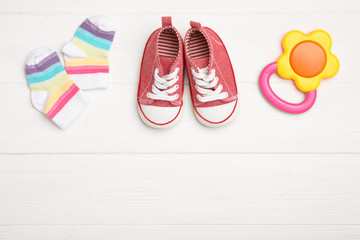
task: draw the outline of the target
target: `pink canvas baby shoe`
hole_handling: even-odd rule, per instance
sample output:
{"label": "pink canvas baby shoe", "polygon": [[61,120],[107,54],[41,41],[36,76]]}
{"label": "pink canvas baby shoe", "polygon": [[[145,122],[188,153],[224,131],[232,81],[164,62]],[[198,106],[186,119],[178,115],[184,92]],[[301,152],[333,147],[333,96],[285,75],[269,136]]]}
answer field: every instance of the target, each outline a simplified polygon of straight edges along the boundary
{"label": "pink canvas baby shoe", "polygon": [[220,37],[211,29],[203,26],[199,23],[190,21],[191,28],[187,32],[185,38],[185,59],[189,81],[191,97],[193,106],[197,119],[203,124],[207,126],[214,127],[222,126],[230,122],[234,117],[238,99],[236,82],[231,62],[226,49]]}
{"label": "pink canvas baby shoe", "polygon": [[177,29],[172,26],[171,17],[162,17],[162,27],[154,31],[149,38],[147,42],[144,50],[140,73],[137,98],[140,117],[146,124],[152,127],[159,128],[167,127],[173,125],[179,117],[182,109],[183,102],[182,98],[184,85],[184,73],[183,44],[182,39]]}

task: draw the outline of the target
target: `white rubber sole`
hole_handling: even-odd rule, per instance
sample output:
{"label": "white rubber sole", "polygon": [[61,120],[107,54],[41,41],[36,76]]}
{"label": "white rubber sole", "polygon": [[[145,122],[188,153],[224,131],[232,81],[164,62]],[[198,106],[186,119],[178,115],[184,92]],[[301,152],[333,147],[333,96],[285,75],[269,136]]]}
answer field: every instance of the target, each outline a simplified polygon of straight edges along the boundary
{"label": "white rubber sole", "polygon": [[219,123],[211,123],[205,120],[198,114],[194,108],[193,109],[193,110],[198,121],[202,124],[208,127],[214,128],[221,127],[225,126],[231,123],[236,117],[238,113],[238,102],[235,107],[235,109],[232,114],[226,121]]}
{"label": "white rubber sole", "polygon": [[139,107],[139,104],[137,104],[138,111],[141,119],[147,126],[154,128],[160,129],[164,129],[169,128],[173,126],[178,122],[182,115],[183,109],[182,109],[183,107],[180,108],[180,111],[176,118],[170,123],[168,124],[162,125],[158,125],[153,123],[146,119],[146,118],[143,114]]}

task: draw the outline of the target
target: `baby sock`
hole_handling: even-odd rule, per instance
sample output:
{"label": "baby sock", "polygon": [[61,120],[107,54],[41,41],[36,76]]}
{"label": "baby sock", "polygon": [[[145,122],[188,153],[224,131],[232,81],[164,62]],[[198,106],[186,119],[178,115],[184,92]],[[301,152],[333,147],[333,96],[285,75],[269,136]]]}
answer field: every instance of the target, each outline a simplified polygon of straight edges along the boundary
{"label": "baby sock", "polygon": [[65,69],[71,79],[82,89],[108,88],[109,70],[109,60],[108,56],[116,30],[115,23],[109,18],[105,16],[96,16],[86,19],[77,30],[73,39],[64,46],[62,50],[65,60]]}
{"label": "baby sock", "polygon": [[31,91],[31,97],[33,106],[38,110],[44,113],[58,126],[63,129],[67,127],[77,118],[87,105],[89,101],[85,95],[73,81],[68,76],[55,50],[49,47],[43,47],[32,52],[27,59],[25,69],[27,78]]}

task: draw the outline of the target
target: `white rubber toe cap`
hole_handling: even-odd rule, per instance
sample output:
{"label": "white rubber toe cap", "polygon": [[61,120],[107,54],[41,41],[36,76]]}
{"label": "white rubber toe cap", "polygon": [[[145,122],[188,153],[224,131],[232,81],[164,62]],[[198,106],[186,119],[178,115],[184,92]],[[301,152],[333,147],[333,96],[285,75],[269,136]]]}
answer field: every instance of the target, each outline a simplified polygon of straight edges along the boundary
{"label": "white rubber toe cap", "polygon": [[201,108],[201,107],[196,108],[196,114],[198,119],[202,124],[213,127],[225,125],[225,123],[230,122],[231,121],[235,112],[236,104],[237,106],[237,101],[234,101],[229,103],[217,106],[211,107],[205,107]]}
{"label": "white rubber toe cap", "polygon": [[148,105],[140,104],[139,107],[140,113],[143,121],[148,125],[154,127],[165,127],[174,123],[177,117],[178,117],[181,110],[181,107],[161,107]]}

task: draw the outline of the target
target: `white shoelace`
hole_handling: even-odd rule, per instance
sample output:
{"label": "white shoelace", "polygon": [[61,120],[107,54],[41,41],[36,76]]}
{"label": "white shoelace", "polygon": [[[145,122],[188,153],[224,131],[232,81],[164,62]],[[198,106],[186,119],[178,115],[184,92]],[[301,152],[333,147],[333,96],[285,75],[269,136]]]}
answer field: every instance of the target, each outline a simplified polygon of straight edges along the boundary
{"label": "white shoelace", "polygon": [[[197,73],[194,68],[191,68],[192,73],[196,84],[195,87],[200,94],[197,94],[197,97],[200,102],[206,102],[225,99],[225,98],[229,96],[227,92],[221,92],[223,88],[222,84],[219,84],[217,88],[214,90],[208,89],[211,88],[215,88],[218,82],[218,77],[215,77],[215,69],[212,69],[210,74],[208,75],[207,76],[208,68],[208,67],[204,68],[201,69],[199,67]],[[203,96],[199,95],[202,94]]]}
{"label": "white shoelace", "polygon": [[159,72],[158,68],[156,68],[154,74],[154,78],[155,80],[153,85],[152,86],[152,93],[150,92],[147,93],[147,97],[156,100],[172,101],[176,100],[179,96],[178,94],[173,95],[169,95],[175,92],[179,87],[179,85],[174,85],[179,79],[178,75],[177,75],[179,71],[179,68],[177,68],[171,73],[162,77],[157,76]]}

